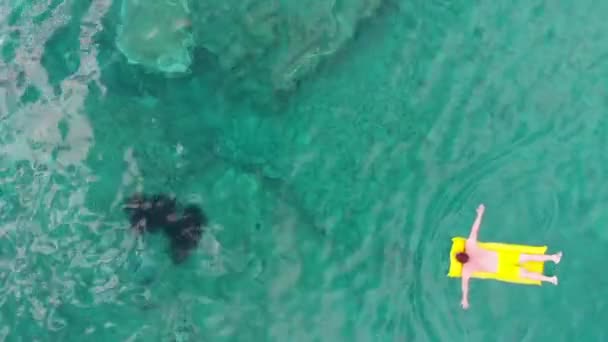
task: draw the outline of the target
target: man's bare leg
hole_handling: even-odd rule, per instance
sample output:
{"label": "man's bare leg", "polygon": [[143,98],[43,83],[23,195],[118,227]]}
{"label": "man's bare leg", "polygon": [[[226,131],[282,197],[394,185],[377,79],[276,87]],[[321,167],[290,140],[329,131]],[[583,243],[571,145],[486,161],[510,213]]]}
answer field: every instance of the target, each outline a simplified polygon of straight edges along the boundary
{"label": "man's bare leg", "polygon": [[532,280],[536,280],[540,281],[549,282],[555,285],[559,284],[558,283],[558,278],[555,276],[550,277],[540,274],[534,272],[530,272],[526,270],[522,269],[520,275],[521,273],[522,278],[524,278]]}
{"label": "man's bare leg", "polygon": [[524,254],[520,255],[520,262],[524,263],[527,262],[539,262],[552,261],[557,264],[560,262],[563,252],[559,252],[552,255],[536,255]]}

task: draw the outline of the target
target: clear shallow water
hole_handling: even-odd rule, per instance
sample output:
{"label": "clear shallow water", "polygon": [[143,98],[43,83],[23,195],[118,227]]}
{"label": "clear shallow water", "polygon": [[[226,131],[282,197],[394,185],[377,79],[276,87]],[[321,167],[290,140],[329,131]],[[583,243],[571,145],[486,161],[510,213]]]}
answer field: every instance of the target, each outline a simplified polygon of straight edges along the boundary
{"label": "clear shallow water", "polygon": [[[385,2],[373,17],[359,23],[357,33],[321,64],[295,89],[269,99],[233,80],[214,55],[198,51],[191,76],[170,78],[145,72],[127,62],[116,48],[117,2],[24,2],[0,3],[0,181],[0,341],[254,341],[449,341],[540,341],[603,340],[604,330],[598,319],[606,314],[605,287],[601,267],[608,241],[604,206],[608,193],[602,185],[607,173],[604,81],[608,70],[603,59],[608,50],[600,41],[607,29],[601,3],[586,1],[560,3],[515,1],[505,5],[443,2]],[[488,206],[480,237],[484,240],[549,245],[551,251],[564,250],[562,264],[547,270],[560,276],[560,286],[524,287],[486,281],[472,282],[470,312],[459,310],[460,282],[446,278],[450,236],[467,234],[479,202]],[[195,255],[178,268],[170,263],[164,238],[153,236],[136,242],[119,207],[122,198],[137,190],[171,192],[202,205],[213,222]]]}

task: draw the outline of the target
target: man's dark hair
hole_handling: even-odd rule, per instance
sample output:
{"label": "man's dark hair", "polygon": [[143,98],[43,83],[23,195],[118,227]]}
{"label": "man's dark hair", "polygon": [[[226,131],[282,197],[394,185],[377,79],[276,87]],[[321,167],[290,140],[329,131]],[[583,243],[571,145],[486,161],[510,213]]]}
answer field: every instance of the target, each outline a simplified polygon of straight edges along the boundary
{"label": "man's dark hair", "polygon": [[468,262],[469,260],[469,255],[465,252],[460,252],[456,254],[456,260],[462,264],[464,264]]}

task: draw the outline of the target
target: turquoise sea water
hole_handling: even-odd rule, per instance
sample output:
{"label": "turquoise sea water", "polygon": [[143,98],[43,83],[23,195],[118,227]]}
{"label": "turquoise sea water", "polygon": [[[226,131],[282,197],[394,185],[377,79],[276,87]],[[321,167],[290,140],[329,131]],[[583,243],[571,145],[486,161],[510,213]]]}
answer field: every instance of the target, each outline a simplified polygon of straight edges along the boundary
{"label": "turquoise sea water", "polygon": [[[331,13],[330,20],[288,26],[297,33],[281,44],[263,39],[269,20],[277,20],[268,1],[249,1],[240,14],[247,25],[223,23],[214,30],[197,20],[212,12],[210,2],[191,7],[190,21],[166,21],[191,28],[197,40],[187,76],[151,71],[140,64],[129,63],[116,43],[125,14],[119,0],[68,1],[0,1],[0,341],[409,341],[600,341],[607,338],[601,320],[608,312],[603,262],[608,250],[608,188],[603,186],[608,176],[608,104],[607,23],[602,15],[608,4],[596,1],[352,1],[313,6],[305,14]],[[467,235],[479,202],[487,207],[480,235],[481,240],[549,246],[549,252],[565,251],[561,264],[547,266],[547,273],[559,275],[560,286],[519,286],[489,281],[472,281],[469,311],[460,309],[460,282],[446,277],[451,236]],[[120,207],[124,198],[138,190],[170,193],[203,206],[211,222],[196,252],[183,265],[172,265],[162,235],[136,240]],[[134,50],[147,55],[176,52],[176,45],[143,45]],[[169,33],[144,27],[148,43]],[[235,28],[264,33],[247,40]],[[356,16],[355,6],[375,8],[367,15]],[[226,4],[220,19],[238,13]],[[183,36],[171,36],[162,44],[177,44]],[[286,59],[271,59],[275,51]]]}

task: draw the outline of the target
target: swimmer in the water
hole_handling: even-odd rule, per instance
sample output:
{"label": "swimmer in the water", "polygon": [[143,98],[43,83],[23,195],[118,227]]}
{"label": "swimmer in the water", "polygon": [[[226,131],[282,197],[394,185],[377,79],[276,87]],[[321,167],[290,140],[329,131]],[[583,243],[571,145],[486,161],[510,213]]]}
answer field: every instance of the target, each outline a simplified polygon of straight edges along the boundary
{"label": "swimmer in the water", "polygon": [[[497,272],[498,264],[498,256],[497,252],[485,250],[477,246],[478,231],[480,227],[485,208],[481,203],[477,209],[477,216],[474,222],[469,236],[466,241],[465,247],[465,251],[457,254],[456,259],[463,265],[462,274],[462,299],[461,304],[464,309],[469,308],[468,296],[469,280],[474,272],[482,272],[493,273]],[[548,261],[552,261],[556,264],[560,262],[562,255],[562,251],[552,255],[539,255],[521,254],[518,262],[523,263],[533,261],[543,262]],[[521,266],[520,271],[521,278],[549,282],[555,285],[559,284],[556,275],[551,277],[528,271]]]}

